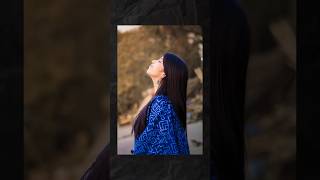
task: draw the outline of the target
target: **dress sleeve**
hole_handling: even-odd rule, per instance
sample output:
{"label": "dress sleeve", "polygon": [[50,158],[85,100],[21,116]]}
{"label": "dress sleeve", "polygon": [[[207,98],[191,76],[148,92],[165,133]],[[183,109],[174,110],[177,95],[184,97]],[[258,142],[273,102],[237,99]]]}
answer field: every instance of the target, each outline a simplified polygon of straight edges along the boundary
{"label": "dress sleeve", "polygon": [[138,138],[138,143],[143,143],[138,146],[145,151],[139,151],[150,155],[155,154],[159,155],[163,154],[170,155],[170,154],[174,155],[179,153],[178,146],[174,129],[175,128],[174,121],[175,121],[173,113],[173,107],[166,100],[161,98],[156,98],[152,105],[149,116],[149,120],[145,129],[142,134]]}

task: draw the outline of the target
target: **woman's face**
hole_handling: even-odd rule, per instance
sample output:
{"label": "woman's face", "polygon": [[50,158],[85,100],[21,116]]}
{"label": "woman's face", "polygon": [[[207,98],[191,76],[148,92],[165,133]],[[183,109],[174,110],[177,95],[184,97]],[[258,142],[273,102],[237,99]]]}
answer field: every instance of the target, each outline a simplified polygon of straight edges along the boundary
{"label": "woman's face", "polygon": [[158,58],[160,59],[152,60],[152,64],[150,64],[148,70],[147,69],[147,74],[152,78],[157,79],[161,79],[165,76],[164,71],[163,61],[163,57]]}

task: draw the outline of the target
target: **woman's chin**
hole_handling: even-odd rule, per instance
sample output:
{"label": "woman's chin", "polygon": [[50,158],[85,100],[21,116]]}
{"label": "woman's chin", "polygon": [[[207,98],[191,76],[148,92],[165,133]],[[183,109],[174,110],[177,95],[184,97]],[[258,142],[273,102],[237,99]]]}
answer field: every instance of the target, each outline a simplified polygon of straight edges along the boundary
{"label": "woman's chin", "polygon": [[152,74],[153,73],[149,73],[151,72],[147,70],[146,73],[151,79],[153,77]]}
{"label": "woman's chin", "polygon": [[148,68],[146,72],[146,74],[150,76],[150,69]]}

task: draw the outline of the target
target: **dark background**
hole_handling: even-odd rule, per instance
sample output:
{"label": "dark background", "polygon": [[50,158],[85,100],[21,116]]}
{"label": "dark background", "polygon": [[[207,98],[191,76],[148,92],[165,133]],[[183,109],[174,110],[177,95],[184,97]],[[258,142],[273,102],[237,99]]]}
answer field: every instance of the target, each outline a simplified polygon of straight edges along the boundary
{"label": "dark background", "polygon": [[[81,152],[87,156],[78,155],[82,158],[69,157],[85,162],[77,170],[71,171],[75,175],[67,175],[65,170],[61,170],[59,163],[65,163],[62,169],[74,168],[74,164],[68,160],[68,153],[81,151],[82,148],[66,145],[74,140],[76,134],[85,129],[95,128],[107,120],[108,108],[104,106],[104,97],[107,97],[109,72],[108,67],[111,61],[105,61],[109,56],[107,52],[109,35],[108,30],[109,24],[105,17],[108,17],[110,3],[106,1],[90,1],[89,5],[81,1],[67,1],[45,2],[27,1],[23,10],[21,1],[8,1],[6,5],[2,6],[1,27],[1,60],[1,86],[3,122],[1,133],[1,141],[3,145],[1,151],[4,176],[9,175],[13,179],[32,176],[29,172],[35,172],[36,179],[51,176],[56,173],[55,177],[61,179],[72,176],[76,178],[88,166],[102,146],[108,141],[108,132],[105,136],[103,130],[101,143],[96,146],[96,150],[92,150],[92,154],[86,161],[80,159],[89,157],[88,152]],[[319,119],[317,111],[320,100],[315,95],[319,90],[316,86],[316,80],[319,64],[319,48],[317,27],[320,21],[314,16],[318,9],[307,1],[298,1],[299,13],[297,27],[298,50],[297,54],[298,60],[297,71],[299,76],[297,92],[298,128],[298,151],[299,171],[297,175],[311,178],[317,178],[316,163],[320,159],[317,155],[316,136],[318,131],[311,131],[312,121]],[[41,125],[42,121],[55,119],[60,123],[69,124],[68,120],[60,122],[63,119],[70,119],[72,128],[65,130],[58,128],[52,132],[41,129],[49,124]],[[33,138],[28,140],[27,122],[38,121],[40,126],[33,136],[42,139],[37,141]],[[283,172],[292,172],[288,174],[284,173],[284,178],[293,176],[295,167],[289,164],[295,161],[289,160],[288,167],[284,166]],[[100,110],[86,111],[92,107],[86,107],[88,100],[84,97],[97,97],[90,99],[93,104],[100,104]],[[89,140],[77,140],[78,144],[91,148],[94,143]],[[73,132],[66,138],[56,137],[58,131]],[[64,105],[60,107],[55,101],[67,104],[78,100],[78,105],[69,107]],[[87,119],[88,115],[93,122],[87,127],[78,122],[88,123]],[[25,144],[23,149],[23,140],[26,142],[35,141],[35,146]],[[88,114],[84,117],[80,117],[82,107]],[[39,151],[39,158],[31,154]],[[259,159],[263,159],[268,152],[261,155]],[[265,47],[265,51],[277,43]],[[66,159],[55,163],[54,159]],[[272,140],[279,140],[276,134]],[[93,62],[100,65],[88,65]],[[77,76],[78,80],[69,80]],[[18,164],[24,162],[24,168]],[[67,80],[60,80],[66,77],[71,78]],[[63,91],[63,84],[68,87]],[[28,97],[28,92],[35,95]],[[77,139],[82,139],[81,132]],[[89,70],[85,64],[94,69]],[[22,18],[24,13],[24,29]],[[24,176],[16,171],[24,172]],[[257,176],[264,174],[262,170]],[[48,116],[51,112],[55,116]],[[52,126],[57,126],[55,121]],[[92,137],[91,141],[98,138]],[[94,34],[96,40],[92,40]],[[104,77],[98,81],[98,77]],[[259,151],[251,151],[252,154]],[[35,75],[31,75],[34,70]],[[97,75],[87,75],[92,73]]]}
{"label": "dark background", "polygon": [[296,68],[296,1],[271,1],[260,1],[242,0],[241,4],[247,16],[251,32],[251,46],[247,72],[246,100],[245,109],[245,140],[247,160],[247,180],[271,180],[296,179],[295,170],[296,172]]}

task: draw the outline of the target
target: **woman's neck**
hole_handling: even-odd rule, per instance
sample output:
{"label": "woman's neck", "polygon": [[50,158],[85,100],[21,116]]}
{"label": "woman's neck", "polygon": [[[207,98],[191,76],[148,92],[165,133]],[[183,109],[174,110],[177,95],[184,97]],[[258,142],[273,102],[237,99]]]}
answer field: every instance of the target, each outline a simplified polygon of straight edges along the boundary
{"label": "woman's neck", "polygon": [[153,78],[154,93],[153,91],[154,96],[159,86],[157,82],[159,80],[154,80]]}

